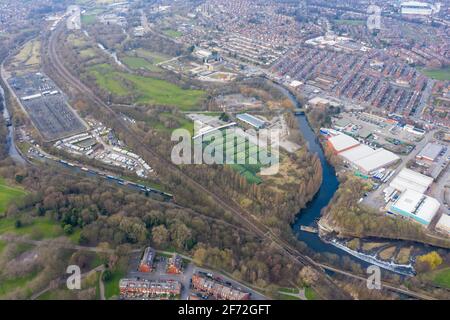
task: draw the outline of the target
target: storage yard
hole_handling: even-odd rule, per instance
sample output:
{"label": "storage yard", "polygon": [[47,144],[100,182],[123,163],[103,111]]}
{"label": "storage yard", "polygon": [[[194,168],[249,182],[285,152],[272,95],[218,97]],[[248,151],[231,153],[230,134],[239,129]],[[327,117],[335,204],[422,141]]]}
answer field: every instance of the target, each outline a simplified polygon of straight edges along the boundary
{"label": "storage yard", "polygon": [[83,122],[68,104],[66,98],[61,92],[54,82],[42,73],[35,73],[33,74],[27,74],[23,76],[10,78],[8,81],[18,98],[21,105],[29,115],[33,123],[46,141],[52,141],[84,132],[87,129]]}
{"label": "storage yard", "polygon": [[119,167],[126,170],[134,172],[138,177],[145,178],[155,171],[138,155],[130,151],[115,137],[114,133],[111,129],[106,127],[102,123],[90,122],[94,129],[86,133],[78,134],[55,142],[54,146],[59,149],[75,155],[81,155],[90,159],[94,159],[115,167]]}

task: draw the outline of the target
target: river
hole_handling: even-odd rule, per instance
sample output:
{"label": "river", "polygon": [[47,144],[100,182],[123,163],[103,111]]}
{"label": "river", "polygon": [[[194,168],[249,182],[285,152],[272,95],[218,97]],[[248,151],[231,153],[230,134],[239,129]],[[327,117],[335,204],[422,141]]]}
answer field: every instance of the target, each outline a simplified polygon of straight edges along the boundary
{"label": "river", "polygon": [[[306,208],[302,209],[297,215],[292,227],[299,241],[306,243],[309,248],[315,252],[320,253],[330,253],[342,257],[347,256],[353,261],[365,268],[373,264],[385,269],[401,275],[414,275],[414,268],[410,265],[399,265],[392,262],[380,261],[375,256],[352,250],[348,248],[340,241],[336,239],[328,239],[325,241],[317,234],[299,230],[301,225],[317,227],[317,222],[320,218],[322,209],[326,207],[333,197],[339,186],[339,184],[334,167],[330,165],[326,159],[321,145],[315,133],[312,129],[305,115],[299,115],[297,118],[300,130],[310,152],[315,153],[319,158],[322,166],[323,174],[323,179],[320,188],[314,198],[307,204]],[[290,99],[296,108],[300,108],[300,104],[296,97],[288,90],[284,87],[275,83],[273,84]]]}

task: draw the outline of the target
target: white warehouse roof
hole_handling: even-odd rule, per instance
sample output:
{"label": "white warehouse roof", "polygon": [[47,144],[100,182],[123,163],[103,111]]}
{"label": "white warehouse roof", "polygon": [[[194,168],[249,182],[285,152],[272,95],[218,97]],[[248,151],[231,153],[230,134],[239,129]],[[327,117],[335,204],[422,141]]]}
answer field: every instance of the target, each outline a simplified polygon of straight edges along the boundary
{"label": "white warehouse roof", "polygon": [[397,155],[393,153],[382,148],[374,150],[368,155],[355,161],[354,164],[364,171],[368,173],[372,172],[376,170],[390,165],[400,159]]}
{"label": "white warehouse roof", "polygon": [[362,144],[360,145],[355,147],[348,150],[344,151],[340,154],[344,159],[350,162],[353,162],[370,155],[374,152],[374,149],[373,149],[366,145]]}
{"label": "white warehouse roof", "polygon": [[429,224],[439,209],[440,205],[439,201],[431,197],[429,197],[419,192],[412,190],[406,190],[397,200],[391,207],[390,210],[391,212],[405,216],[413,219],[425,225]]}
{"label": "white warehouse roof", "polygon": [[444,232],[450,233],[450,216],[445,214],[442,214],[442,215],[437,224],[436,223],[436,228]]}
{"label": "white warehouse roof", "polygon": [[332,137],[328,139],[329,142],[337,152],[340,152],[356,146],[360,143],[355,139],[345,134],[340,134]]}
{"label": "white warehouse roof", "polygon": [[393,153],[382,148],[378,149],[373,149],[365,145],[360,145],[355,147],[348,150],[344,151],[340,154],[343,158],[354,165],[358,167],[365,172],[369,173],[374,171],[380,168],[385,167],[391,164],[399,159],[399,157]]}
{"label": "white warehouse roof", "polygon": [[413,190],[420,193],[425,193],[426,191],[433,182],[433,178],[427,176],[409,169],[403,168],[395,178],[391,181],[390,186],[402,192],[403,192],[407,189]]}

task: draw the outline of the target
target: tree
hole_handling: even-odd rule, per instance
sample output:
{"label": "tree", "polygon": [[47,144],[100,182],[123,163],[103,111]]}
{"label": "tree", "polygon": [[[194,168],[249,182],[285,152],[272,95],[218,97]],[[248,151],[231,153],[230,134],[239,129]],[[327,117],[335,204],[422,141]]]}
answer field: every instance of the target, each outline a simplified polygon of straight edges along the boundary
{"label": "tree", "polygon": [[21,228],[22,226],[22,224],[21,219],[20,221],[19,219],[15,221],[15,228]]}
{"label": "tree", "polygon": [[73,232],[73,226],[69,224],[66,224],[63,229],[64,229],[64,233],[68,235],[72,234]]}
{"label": "tree", "polygon": [[418,257],[416,261],[416,267],[417,271],[421,272],[425,272],[429,270],[433,270],[442,264],[443,260],[441,256],[435,251],[433,251],[426,254]]}
{"label": "tree", "polygon": [[165,226],[163,225],[158,225],[160,226],[153,227],[152,230],[152,238],[153,242],[156,246],[163,247],[166,245],[169,239],[169,233]]}
{"label": "tree", "polygon": [[102,275],[102,280],[106,282],[110,281],[112,278],[112,274],[110,270],[108,269],[104,271]]}

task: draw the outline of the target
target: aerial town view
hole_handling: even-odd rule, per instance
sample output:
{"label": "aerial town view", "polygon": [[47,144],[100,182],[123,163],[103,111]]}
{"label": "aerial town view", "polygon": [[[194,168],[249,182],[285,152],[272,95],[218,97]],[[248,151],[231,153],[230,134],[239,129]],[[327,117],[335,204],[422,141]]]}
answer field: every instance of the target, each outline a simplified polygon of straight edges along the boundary
{"label": "aerial town view", "polygon": [[[261,315],[278,301],[308,304],[307,300],[450,300],[450,1],[345,0],[0,0],[0,165],[0,300],[153,300],[165,300],[167,304],[184,302],[178,314],[198,314],[188,306],[214,301],[251,300],[251,315]],[[229,315],[245,314],[230,307]]]}

